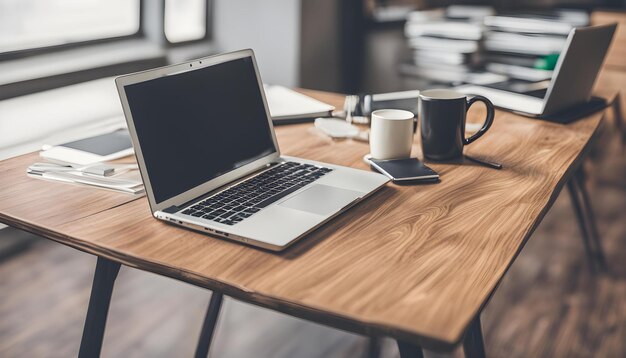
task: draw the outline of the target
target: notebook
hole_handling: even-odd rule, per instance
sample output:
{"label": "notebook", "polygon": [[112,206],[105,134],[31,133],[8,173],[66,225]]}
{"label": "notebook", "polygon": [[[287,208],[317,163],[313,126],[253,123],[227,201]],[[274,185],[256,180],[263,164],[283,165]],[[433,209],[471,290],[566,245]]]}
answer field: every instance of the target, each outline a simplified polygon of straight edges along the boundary
{"label": "notebook", "polygon": [[268,105],[272,119],[275,124],[295,123],[306,121],[311,121],[317,117],[328,117],[335,108],[335,107],[302,94],[282,86],[274,85],[264,85]]}

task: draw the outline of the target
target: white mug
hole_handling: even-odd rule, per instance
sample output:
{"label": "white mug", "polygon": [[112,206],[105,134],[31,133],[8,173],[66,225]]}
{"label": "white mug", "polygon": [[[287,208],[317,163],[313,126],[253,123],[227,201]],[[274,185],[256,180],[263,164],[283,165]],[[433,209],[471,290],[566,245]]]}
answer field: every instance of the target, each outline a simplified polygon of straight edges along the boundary
{"label": "white mug", "polygon": [[410,157],[413,140],[414,114],[410,111],[391,109],[382,109],[371,112],[371,126],[369,139],[370,143],[370,154],[372,158],[384,160],[389,159],[402,159]]}

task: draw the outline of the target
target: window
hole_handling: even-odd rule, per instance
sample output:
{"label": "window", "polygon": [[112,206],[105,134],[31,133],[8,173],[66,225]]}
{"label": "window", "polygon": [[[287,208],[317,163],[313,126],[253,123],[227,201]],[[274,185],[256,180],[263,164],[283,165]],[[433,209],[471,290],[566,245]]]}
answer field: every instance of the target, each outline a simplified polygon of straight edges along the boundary
{"label": "window", "polygon": [[210,43],[211,33],[209,26],[211,5],[210,0],[0,0],[0,100],[104,77],[143,70],[165,65],[169,62],[209,55],[214,51]]}
{"label": "window", "polygon": [[0,53],[17,51],[69,44],[80,42],[127,36],[135,34],[140,30],[140,0],[0,0]]}
{"label": "window", "polygon": [[207,34],[207,0],[165,0],[164,29],[165,36],[170,43],[178,43],[191,41],[205,38]]}

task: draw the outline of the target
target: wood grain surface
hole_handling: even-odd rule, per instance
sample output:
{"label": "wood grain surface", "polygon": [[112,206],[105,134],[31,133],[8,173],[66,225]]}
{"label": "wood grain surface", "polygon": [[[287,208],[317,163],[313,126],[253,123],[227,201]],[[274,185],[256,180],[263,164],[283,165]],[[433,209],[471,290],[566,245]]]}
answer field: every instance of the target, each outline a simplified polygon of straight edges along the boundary
{"label": "wood grain surface", "polygon": [[[554,200],[573,168],[581,160],[602,119],[601,112],[569,125],[548,123],[497,111],[494,125],[486,135],[465,150],[473,156],[502,163],[505,169],[497,171],[468,162],[428,164],[441,175],[441,183],[428,185],[402,186],[390,185],[282,253],[273,253],[174,227],[152,218],[146,199],[130,200],[128,196],[96,190],[90,192],[71,190],[59,184],[42,192],[42,182],[15,175],[15,167],[28,165],[26,157],[0,162],[0,220],[11,225],[21,227],[76,248],[115,260],[130,266],[172,277],[211,289],[216,289],[236,298],[304,318],[360,333],[382,334],[415,342],[434,350],[450,349],[460,341],[470,320],[481,310],[513,261]],[[349,140],[333,141],[317,133],[310,123],[276,127],[281,153],[368,170],[360,158],[369,151],[367,144]],[[306,92],[315,97],[340,107],[344,97],[316,92]],[[53,205],[40,207],[31,215],[24,208],[40,200]],[[485,115],[481,109],[472,109],[470,122]],[[13,193],[6,188],[7,184],[20,186],[20,191]],[[413,154],[422,157],[416,139]],[[51,220],[45,211],[54,212],[59,218]]]}
{"label": "wood grain surface", "polygon": [[139,198],[136,196],[99,189],[95,190],[84,186],[56,182],[28,177],[26,173],[27,167],[36,162],[43,162],[42,158],[36,153],[31,153],[0,162],[0,221],[9,221],[15,224],[32,225],[37,226],[39,231],[51,227],[56,227],[64,223],[72,222]]}

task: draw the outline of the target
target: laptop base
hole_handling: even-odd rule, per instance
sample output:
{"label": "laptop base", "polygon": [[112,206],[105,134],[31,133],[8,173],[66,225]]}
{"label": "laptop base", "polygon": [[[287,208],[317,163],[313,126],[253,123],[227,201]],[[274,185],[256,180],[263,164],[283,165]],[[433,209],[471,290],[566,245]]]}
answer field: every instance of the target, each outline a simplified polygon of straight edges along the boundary
{"label": "laptop base", "polygon": [[608,104],[606,99],[599,97],[593,97],[587,102],[569,107],[562,111],[556,113],[534,117],[536,118],[548,121],[564,124],[570,123],[576,120],[587,116],[605,108]]}

